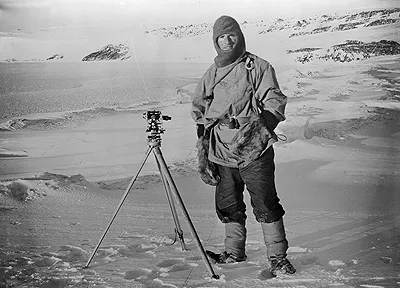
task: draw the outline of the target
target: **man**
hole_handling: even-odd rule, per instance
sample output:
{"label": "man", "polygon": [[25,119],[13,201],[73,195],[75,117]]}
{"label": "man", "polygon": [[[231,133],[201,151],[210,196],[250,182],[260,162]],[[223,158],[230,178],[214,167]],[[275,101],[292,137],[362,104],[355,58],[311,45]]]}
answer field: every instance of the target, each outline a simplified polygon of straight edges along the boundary
{"label": "man", "polygon": [[[296,270],[286,258],[288,246],[282,217],[285,213],[276,192],[274,174],[275,169],[273,143],[277,141],[276,135],[273,131],[279,122],[285,120],[284,112],[287,101],[287,97],[280,90],[273,67],[265,60],[246,51],[245,39],[238,23],[230,16],[220,16],[213,25],[213,40],[217,55],[212,66],[208,69],[198,84],[192,104],[192,116],[196,123],[199,140],[198,147],[205,144],[205,157],[217,175],[205,183],[216,185],[215,196],[216,211],[219,218],[225,225],[225,251],[218,253],[207,251],[208,256],[213,262],[222,264],[245,261],[247,257],[245,253],[246,231],[246,206],[243,200],[244,186],[251,196],[251,203],[256,220],[261,223],[265,243],[270,266],[269,270],[275,276],[280,273],[294,274]],[[214,175],[202,169],[200,173],[203,180]]]}

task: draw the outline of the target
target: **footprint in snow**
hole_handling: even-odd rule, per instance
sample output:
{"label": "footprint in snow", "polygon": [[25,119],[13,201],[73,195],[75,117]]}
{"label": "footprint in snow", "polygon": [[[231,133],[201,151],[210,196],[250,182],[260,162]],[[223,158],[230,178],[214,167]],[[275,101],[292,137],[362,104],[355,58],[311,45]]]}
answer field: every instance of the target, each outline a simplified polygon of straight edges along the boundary
{"label": "footprint in snow", "polygon": [[175,259],[167,259],[162,261],[157,264],[157,267],[163,268],[172,266],[178,263],[181,263],[182,261]]}
{"label": "footprint in snow", "polygon": [[134,269],[136,270],[131,270],[126,272],[124,278],[124,279],[128,280],[137,279],[140,277],[146,277],[150,274],[151,270],[145,269]]}

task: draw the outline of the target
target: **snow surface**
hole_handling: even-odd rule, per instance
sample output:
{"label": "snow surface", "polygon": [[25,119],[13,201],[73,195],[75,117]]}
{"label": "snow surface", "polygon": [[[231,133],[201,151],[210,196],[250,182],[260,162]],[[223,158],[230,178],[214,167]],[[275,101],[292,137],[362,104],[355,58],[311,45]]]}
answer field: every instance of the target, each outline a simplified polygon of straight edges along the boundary
{"label": "snow surface", "polygon": [[[250,199],[246,193],[248,239],[246,249],[248,261],[229,265],[213,265],[214,272],[220,276],[220,280],[212,279],[180,208],[176,205],[184,236],[185,252],[174,231],[175,226],[155,161],[151,155],[88,268],[83,269],[112,217],[130,181],[138,170],[147,148],[145,124],[142,113],[149,109],[158,109],[173,119],[163,122],[162,151],[204,248],[216,251],[224,250],[224,226],[217,219],[214,211],[213,188],[202,183],[196,172],[195,130],[190,115],[190,98],[196,83],[207,65],[168,67],[163,75],[158,74],[150,88],[161,86],[158,93],[168,95],[155,103],[139,99],[131,105],[123,105],[136,90],[130,86],[119,91],[117,86],[127,81],[127,67],[120,75],[106,73],[124,66],[107,63],[95,73],[89,69],[69,82],[75,70],[68,65],[53,75],[57,85],[39,89],[23,77],[26,67],[10,64],[26,90],[13,95],[18,101],[7,102],[6,117],[0,131],[0,249],[2,272],[0,287],[398,287],[400,280],[399,231],[400,109],[397,97],[400,69],[398,56],[377,57],[353,63],[314,63],[303,65],[284,58],[281,64],[277,55],[271,54],[282,90],[288,95],[287,120],[278,126],[277,132],[286,136],[287,140],[276,143],[276,179],[279,196],[286,211],[284,218],[289,245],[288,257],[297,270],[296,274],[270,278],[261,230],[251,211]],[[372,29],[358,37],[379,40],[390,32],[389,27]],[[302,39],[302,46],[325,42],[327,36],[308,36]],[[115,105],[84,100],[100,98],[105,100],[115,86]],[[332,42],[355,37],[355,33],[348,31],[330,38]],[[38,78],[53,74],[37,65]],[[146,81],[151,78],[152,71],[149,67]],[[284,41],[275,48],[284,50]],[[85,85],[75,87],[74,80]],[[39,105],[44,98],[49,105]]]}

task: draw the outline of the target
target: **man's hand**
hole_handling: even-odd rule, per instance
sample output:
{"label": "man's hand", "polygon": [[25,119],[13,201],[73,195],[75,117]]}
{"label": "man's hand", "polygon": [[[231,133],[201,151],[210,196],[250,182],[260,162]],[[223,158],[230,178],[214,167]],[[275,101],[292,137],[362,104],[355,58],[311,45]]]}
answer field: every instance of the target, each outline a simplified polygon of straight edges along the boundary
{"label": "man's hand", "polygon": [[199,138],[204,135],[205,128],[203,124],[196,124],[197,137]]}
{"label": "man's hand", "polygon": [[268,111],[264,110],[262,113],[262,117],[263,117],[267,124],[266,124],[269,131],[272,133],[277,126],[279,122],[275,115]]}

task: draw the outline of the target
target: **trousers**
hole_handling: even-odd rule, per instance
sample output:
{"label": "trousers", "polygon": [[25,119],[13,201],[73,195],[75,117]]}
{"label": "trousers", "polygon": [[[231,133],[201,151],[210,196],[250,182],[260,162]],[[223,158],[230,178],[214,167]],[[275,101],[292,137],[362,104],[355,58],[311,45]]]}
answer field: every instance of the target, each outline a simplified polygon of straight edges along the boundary
{"label": "trousers", "polygon": [[285,213],[278,197],[275,185],[275,174],[274,151],[272,145],[259,158],[242,168],[234,168],[218,165],[218,169],[220,176],[220,181],[217,185],[215,191],[215,205],[218,218],[224,223],[233,222],[244,223],[246,219],[246,206],[244,202],[244,192],[245,186],[249,193],[254,216],[258,222],[267,223],[271,223],[280,219]]}
{"label": "trousers", "polygon": [[262,230],[264,238],[264,242],[267,248],[267,257],[270,259],[286,257],[286,253],[288,246],[282,217],[285,213],[283,208],[277,195],[275,184],[275,177],[274,150],[271,146],[261,157],[243,168],[231,168],[218,165],[218,169],[221,179],[216,187],[215,198],[216,210],[218,217],[225,225],[225,251],[239,259],[246,259],[245,248],[246,237],[247,231],[245,226],[246,218],[246,206],[244,202],[244,191],[245,185],[250,195],[253,213],[257,221],[261,223]]}

